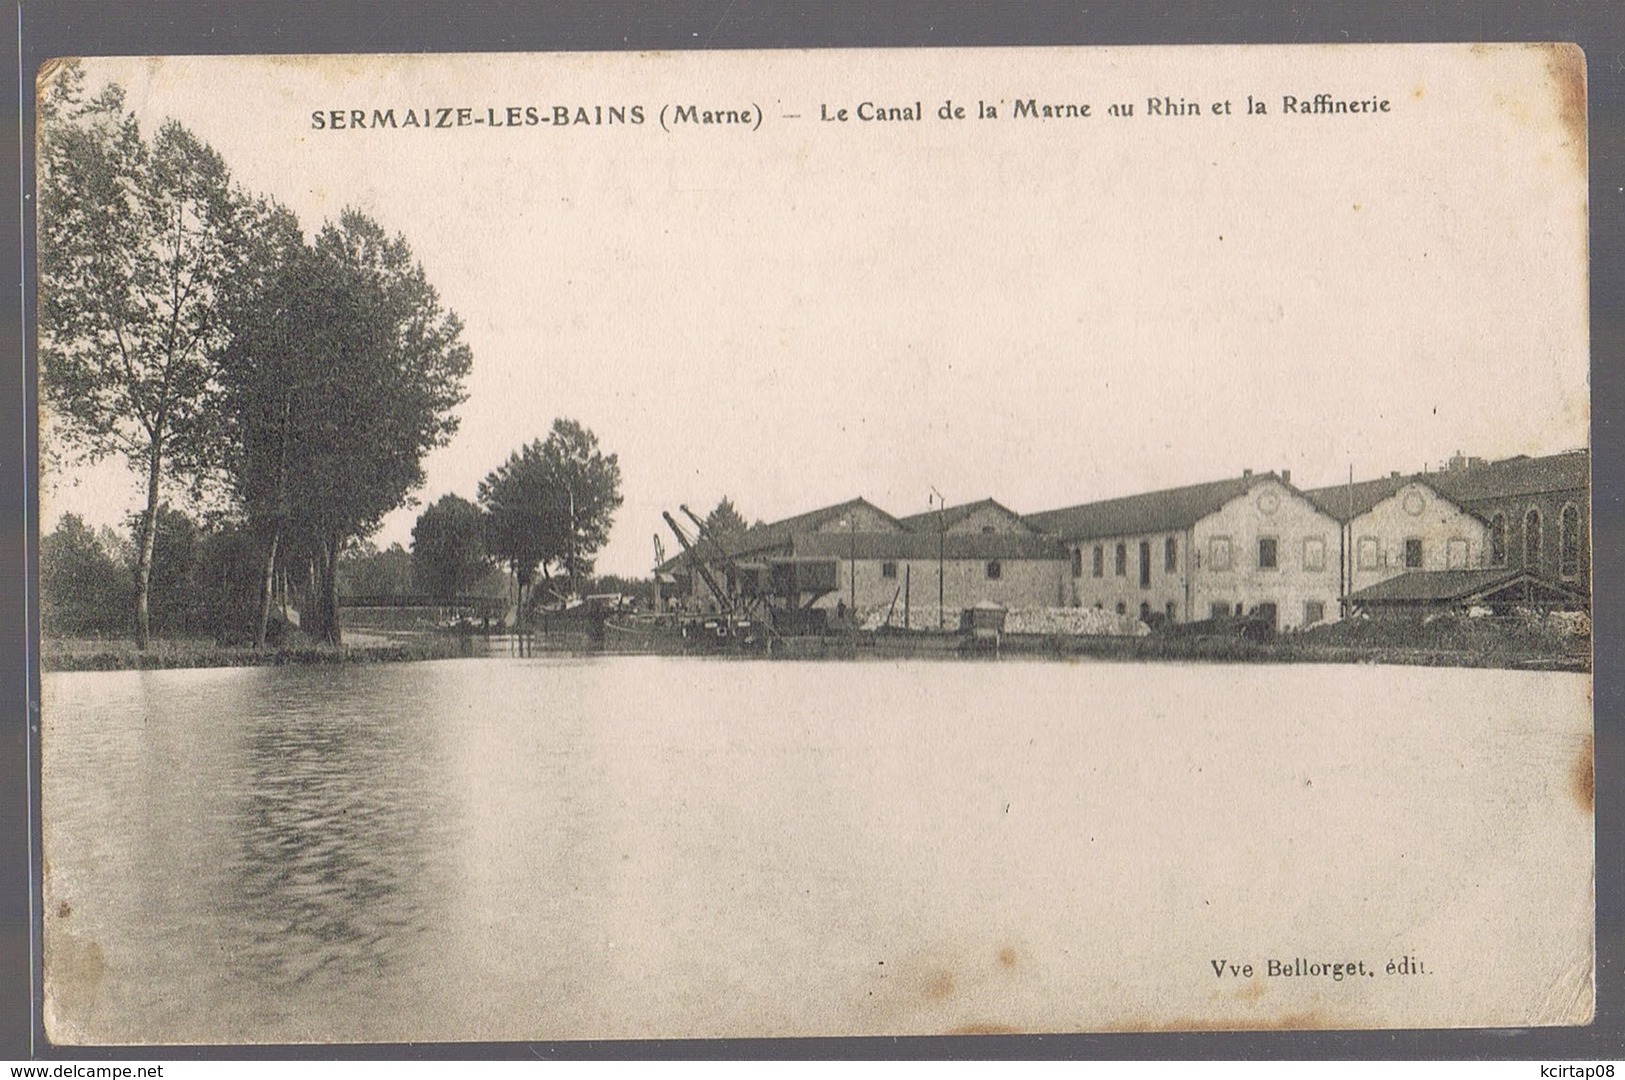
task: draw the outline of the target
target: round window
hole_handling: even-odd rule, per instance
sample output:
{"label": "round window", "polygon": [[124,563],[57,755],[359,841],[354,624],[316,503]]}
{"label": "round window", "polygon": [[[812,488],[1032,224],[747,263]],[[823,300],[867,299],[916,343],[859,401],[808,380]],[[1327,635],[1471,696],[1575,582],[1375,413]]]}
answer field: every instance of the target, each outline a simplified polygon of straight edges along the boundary
{"label": "round window", "polygon": [[1279,507],[1280,503],[1279,495],[1274,490],[1262,492],[1257,501],[1258,509],[1265,515],[1273,515]]}
{"label": "round window", "polygon": [[1406,513],[1412,516],[1419,516],[1426,509],[1426,500],[1420,492],[1411,491],[1404,497],[1403,506]]}

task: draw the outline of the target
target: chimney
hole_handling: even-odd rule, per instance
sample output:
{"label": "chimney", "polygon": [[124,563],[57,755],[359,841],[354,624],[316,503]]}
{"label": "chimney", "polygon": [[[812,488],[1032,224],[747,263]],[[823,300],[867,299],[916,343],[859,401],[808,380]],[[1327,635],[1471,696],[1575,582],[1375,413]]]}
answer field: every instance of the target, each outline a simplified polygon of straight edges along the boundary
{"label": "chimney", "polygon": [[1282,483],[1290,485],[1291,481],[1291,473],[1290,469],[1281,469],[1280,476]]}

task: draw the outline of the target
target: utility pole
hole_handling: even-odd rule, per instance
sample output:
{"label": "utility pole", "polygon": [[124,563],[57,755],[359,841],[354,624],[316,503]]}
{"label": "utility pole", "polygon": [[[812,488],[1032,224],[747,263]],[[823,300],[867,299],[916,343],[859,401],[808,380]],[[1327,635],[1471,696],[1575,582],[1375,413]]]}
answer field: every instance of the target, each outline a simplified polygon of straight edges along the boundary
{"label": "utility pole", "polygon": [[945,535],[946,531],[945,514],[945,500],[941,493],[932,486],[931,491],[936,500],[939,518],[939,569],[938,577],[939,589],[939,630],[944,629],[946,625],[945,604]]}
{"label": "utility pole", "polygon": [[856,592],[855,583],[856,561],[856,514],[854,510],[848,517],[850,538],[849,549],[849,615],[855,628],[856,622]]}

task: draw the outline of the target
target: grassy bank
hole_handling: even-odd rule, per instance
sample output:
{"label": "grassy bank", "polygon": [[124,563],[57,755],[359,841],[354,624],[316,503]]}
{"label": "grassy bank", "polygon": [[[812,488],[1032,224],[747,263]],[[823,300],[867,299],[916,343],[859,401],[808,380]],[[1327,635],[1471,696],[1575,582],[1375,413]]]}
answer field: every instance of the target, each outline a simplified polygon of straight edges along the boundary
{"label": "grassy bank", "polygon": [[1096,657],[1101,659],[1287,663],[1351,663],[1573,671],[1591,670],[1590,632],[1578,633],[1533,619],[1444,617],[1432,619],[1354,619],[1256,641],[1223,634],[1155,634],[1139,637],[1063,637],[1032,635],[1006,635],[1004,652]]}
{"label": "grassy bank", "polygon": [[41,668],[45,671],[98,671],[210,667],[270,666],[294,664],[346,664],[435,660],[469,655],[465,643],[451,635],[423,635],[418,637],[333,647],[307,643],[293,643],[260,651],[248,646],[224,646],[207,639],[155,640],[144,653],[127,641],[83,639],[45,640],[41,646]]}

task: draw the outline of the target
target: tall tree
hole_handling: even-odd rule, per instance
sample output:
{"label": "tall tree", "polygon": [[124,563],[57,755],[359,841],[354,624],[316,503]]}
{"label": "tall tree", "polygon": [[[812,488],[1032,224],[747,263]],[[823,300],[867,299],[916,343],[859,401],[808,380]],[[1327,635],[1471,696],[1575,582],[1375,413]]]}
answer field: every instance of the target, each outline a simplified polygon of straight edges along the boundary
{"label": "tall tree", "polygon": [[116,85],[87,99],[81,70],[67,64],[41,97],[38,151],[38,239],[40,355],[43,394],[63,432],[95,458],[119,456],[145,477],[146,500],[137,542],[136,641],[142,649],[150,643],[149,600],[156,520],[165,482],[194,476],[205,470],[211,448],[205,404],[214,357],[226,339],[219,306],[243,245],[242,195],[233,189],[223,159],[179,124],[167,121],[147,143]]}
{"label": "tall tree", "polygon": [[572,591],[578,591],[581,580],[592,571],[594,554],[606,543],[615,512],[621,504],[619,467],[616,454],[604,455],[594,434],[575,420],[558,419],[545,440],[535,440],[514,454],[479,485],[479,500],[487,514],[487,550],[510,568],[519,586],[520,613],[524,612],[524,596],[539,569],[545,579],[553,566],[569,577]]}
{"label": "tall tree", "polygon": [[128,633],[132,581],[127,565],[76,515],[65,513],[55,531],[40,538],[39,559],[41,633],[47,637],[89,633]]}
{"label": "tall tree", "polygon": [[724,496],[704,520],[708,535],[723,544],[740,537],[747,531],[748,527],[745,520],[728,497]]}
{"label": "tall tree", "polygon": [[592,573],[595,555],[607,542],[615,511],[621,506],[620,475],[617,454],[603,455],[596,436],[574,419],[557,419],[542,449],[550,478],[553,496],[549,503],[550,534],[557,537],[553,556],[569,579],[571,592],[578,592],[581,580]]}
{"label": "tall tree", "polygon": [[464,399],[463,382],[472,362],[457,317],[444,309],[402,236],[391,237],[375,222],[354,210],[345,210],[337,224],[329,224],[316,236],[308,261],[299,274],[301,308],[292,323],[301,360],[298,400],[284,404],[287,454],[282,466],[291,549],[310,569],[310,589],[301,613],[302,628],[318,640],[336,645],[341,641],[337,600],[338,561],[347,544],[374,531],[384,515],[402,505],[423,480],[422,459],[430,449],[445,444],[458,427],[453,409]]}
{"label": "tall tree", "polygon": [[260,202],[252,207],[257,226],[252,231],[250,251],[234,282],[226,314],[231,338],[220,359],[214,408],[226,482],[261,552],[253,628],[254,645],[265,646],[282,542],[290,521],[289,462],[296,451],[294,417],[316,406],[316,351],[312,349],[302,316],[317,303],[314,256],[304,243],[295,215],[275,204]]}
{"label": "tall tree", "polygon": [[419,515],[412,534],[412,576],[417,588],[443,603],[447,603],[471,590],[480,580],[489,566],[484,543],[485,518],[476,504],[448,493]]}
{"label": "tall tree", "polygon": [[517,590],[516,619],[522,620],[525,609],[525,598],[538,570],[550,556],[552,544],[546,533],[545,508],[547,501],[548,476],[539,439],[510,455],[509,459],[479,483],[477,497],[485,513],[485,543],[488,553],[506,566],[514,578]]}

